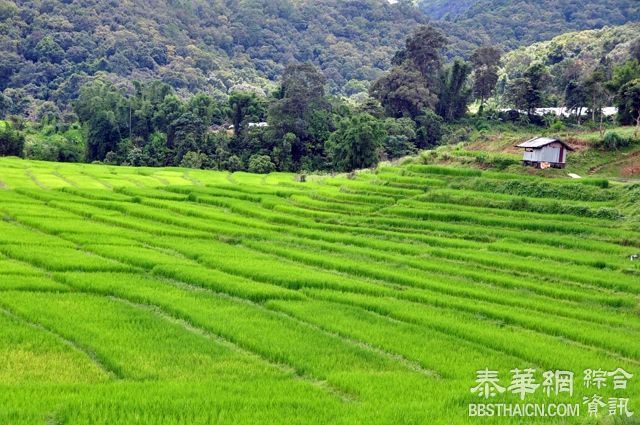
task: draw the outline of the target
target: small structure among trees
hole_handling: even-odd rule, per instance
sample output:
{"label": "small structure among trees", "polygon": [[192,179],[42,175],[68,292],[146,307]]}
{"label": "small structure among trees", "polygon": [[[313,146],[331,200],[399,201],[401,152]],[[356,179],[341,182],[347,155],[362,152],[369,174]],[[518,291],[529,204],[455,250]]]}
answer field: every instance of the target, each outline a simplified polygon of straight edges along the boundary
{"label": "small structure among trees", "polygon": [[530,140],[516,146],[524,150],[523,165],[528,166],[534,166],[537,168],[546,168],[545,165],[557,168],[565,168],[567,157],[567,151],[574,151],[574,149],[564,142],[557,139],[542,137],[538,137]]}

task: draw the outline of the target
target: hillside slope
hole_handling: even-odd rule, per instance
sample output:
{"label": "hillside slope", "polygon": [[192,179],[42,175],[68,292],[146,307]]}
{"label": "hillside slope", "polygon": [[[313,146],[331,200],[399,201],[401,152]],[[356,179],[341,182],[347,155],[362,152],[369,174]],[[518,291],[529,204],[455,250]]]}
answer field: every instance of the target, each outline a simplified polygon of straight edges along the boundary
{"label": "hillside slope", "polygon": [[625,62],[630,59],[640,59],[640,23],[631,23],[622,26],[562,34],[550,40],[537,43],[514,50],[506,54],[503,58],[503,74],[509,79],[521,77],[527,68],[534,63],[540,63],[545,64],[551,77],[550,81],[551,93],[561,98],[564,94],[568,80],[575,78],[574,74],[584,77],[604,62],[612,68]]}
{"label": "hillside slope", "polygon": [[571,0],[456,0],[452,1],[424,0],[420,3],[421,9],[434,18],[445,18],[438,23],[450,37],[455,46],[453,54],[465,55],[479,45],[488,44],[497,45],[505,51],[537,42],[550,39],[562,33],[620,25],[640,20],[640,2],[633,0],[591,0],[587,1]]}
{"label": "hillside slope", "polygon": [[0,0],[0,89],[14,101],[10,112],[29,116],[34,104],[50,101],[63,108],[76,97],[80,86],[90,77],[99,74],[128,86],[132,80],[162,79],[183,94],[206,91],[216,96],[226,95],[230,87],[243,82],[269,89],[288,63],[311,61],[323,71],[333,93],[350,94],[365,91],[367,83],[389,68],[391,58],[411,30],[431,18],[447,35],[451,43],[447,55],[468,57],[476,47],[486,44],[498,45],[505,51],[568,31],[622,24],[640,19],[640,4],[633,0],[589,0],[583,4],[553,0],[530,2],[514,0],[487,0],[425,1],[421,3],[422,12],[409,0],[392,3],[382,0],[133,0],[107,2],[95,0]]}
{"label": "hillside slope", "polygon": [[342,1],[338,0],[303,1],[279,0],[146,0],[114,2],[91,0],[58,1],[38,0],[13,1],[1,0],[0,5],[0,89],[24,89],[25,95],[65,104],[77,94],[78,86],[89,76],[103,71],[116,80],[158,78],[183,91],[205,90],[215,94],[226,94],[228,88],[238,83],[246,82],[264,86],[279,75],[288,62],[312,61],[323,70],[334,90],[340,89],[350,80],[371,80],[388,67],[392,55],[413,27],[426,20],[412,5],[402,4],[393,5],[381,0]]}
{"label": "hillside slope", "polygon": [[[6,187],[0,194],[0,339],[4,361],[0,366],[0,424],[31,425],[43,422],[79,425],[142,424],[147,425],[208,424],[469,424],[469,404],[485,401],[474,389],[478,370],[496,370],[500,385],[508,388],[513,368],[532,368],[538,383],[546,370],[572,371],[576,377],[574,403],[594,393],[582,384],[583,371],[596,365],[607,372],[621,368],[637,377],[640,358],[640,319],[638,309],[640,261],[628,261],[640,248],[640,230],[618,203],[623,196],[638,197],[637,189],[620,185],[602,186],[598,180],[547,179],[462,168],[409,165],[360,173],[353,178],[313,176],[300,183],[290,174],[261,175],[164,168],[148,169],[82,164],[55,164],[2,158],[0,176]],[[640,398],[640,387],[633,380],[625,391],[606,386],[597,391],[605,399],[623,394],[633,402]],[[542,387],[527,395],[526,403],[545,405],[550,399]],[[497,403],[521,403],[516,391],[510,389],[491,400]],[[585,424],[586,408],[580,417],[567,417],[563,424]]]}

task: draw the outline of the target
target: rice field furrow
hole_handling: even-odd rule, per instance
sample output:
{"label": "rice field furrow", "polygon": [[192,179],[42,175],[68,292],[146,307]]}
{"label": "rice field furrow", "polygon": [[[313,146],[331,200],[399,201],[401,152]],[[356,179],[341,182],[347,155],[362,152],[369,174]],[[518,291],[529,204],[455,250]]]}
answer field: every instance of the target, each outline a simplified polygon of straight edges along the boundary
{"label": "rice field furrow", "polygon": [[[451,425],[470,424],[465,405],[479,400],[471,391],[477,371],[493,367],[505,380],[514,368],[582,371],[589,368],[625,369],[640,377],[640,261],[632,261],[640,246],[640,233],[628,207],[633,197],[620,201],[625,185],[591,178],[580,182],[460,168],[406,164],[341,176],[299,176],[283,173],[260,175],[166,168],[136,168],[86,164],[50,164],[1,159],[0,174],[7,187],[0,191],[0,353],[0,366],[0,422],[28,424],[48,421],[61,424],[110,423],[284,423],[306,423],[311,411],[317,423],[439,423],[434,418],[448,417]],[[578,384],[574,396],[576,404],[594,391]],[[639,387],[630,384],[627,393],[632,403],[639,399]],[[530,398],[533,403],[549,401],[540,393]],[[187,402],[201,413],[180,410]],[[138,410],[159,403],[159,410]],[[503,423],[515,425],[522,422],[507,418]]]}
{"label": "rice field furrow", "polygon": [[23,323],[30,327],[42,332],[47,333],[73,350],[81,353],[110,378],[108,379],[123,379],[126,377],[118,370],[112,367],[99,356],[89,347],[79,343],[49,327],[31,319],[29,319],[13,311],[4,304],[2,298],[0,298],[0,313],[12,319]]}
{"label": "rice field furrow", "polygon": [[108,298],[127,304],[133,308],[145,310],[157,316],[163,320],[177,325],[181,327],[186,331],[207,339],[230,350],[257,361],[263,362],[287,375],[291,375],[296,379],[310,384],[328,393],[337,397],[344,402],[352,402],[357,401],[357,396],[331,384],[325,380],[319,380],[310,375],[299,374],[294,368],[287,364],[274,362],[256,352],[244,348],[221,335],[212,332],[184,318],[176,317],[156,304],[143,304],[137,303],[129,299],[108,294]]}

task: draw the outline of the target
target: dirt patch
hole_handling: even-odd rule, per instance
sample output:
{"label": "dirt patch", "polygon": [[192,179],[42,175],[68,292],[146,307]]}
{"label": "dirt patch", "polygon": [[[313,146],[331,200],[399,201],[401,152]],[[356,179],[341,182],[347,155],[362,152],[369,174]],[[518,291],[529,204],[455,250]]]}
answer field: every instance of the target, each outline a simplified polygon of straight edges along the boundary
{"label": "dirt patch", "polygon": [[565,139],[564,138],[565,144],[566,143],[578,152],[582,152],[587,150],[590,149],[590,142],[588,141],[570,137]]}
{"label": "dirt patch", "polygon": [[636,151],[631,154],[628,160],[624,161],[622,170],[621,174],[625,177],[634,177],[640,175],[640,151]]}
{"label": "dirt patch", "polygon": [[640,163],[638,163],[633,165],[627,166],[622,170],[622,176],[627,177],[632,177],[639,176],[640,174]]}

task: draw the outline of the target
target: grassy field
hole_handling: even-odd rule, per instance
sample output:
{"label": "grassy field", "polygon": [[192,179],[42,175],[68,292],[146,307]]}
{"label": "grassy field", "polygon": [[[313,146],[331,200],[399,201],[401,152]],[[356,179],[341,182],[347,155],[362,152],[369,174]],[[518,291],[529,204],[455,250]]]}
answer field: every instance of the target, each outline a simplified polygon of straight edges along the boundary
{"label": "grassy field", "polygon": [[[636,423],[640,413],[640,263],[628,257],[640,253],[639,186],[596,179],[549,179],[464,168],[410,165],[360,173],[355,177],[313,177],[301,184],[290,174],[257,175],[178,169],[154,169],[45,163],[1,158],[0,167],[0,424],[405,424]],[[513,369],[535,369],[536,383],[542,384],[545,370],[575,372],[574,394],[546,394],[541,385],[525,402],[580,404],[579,418],[469,418],[467,405],[485,400],[475,393],[477,371],[487,368],[499,372],[501,386],[509,387]],[[632,418],[609,417],[607,407],[600,407],[599,416],[589,418],[583,398],[594,396],[628,398]],[[582,376],[586,369],[614,371],[619,367],[634,375],[625,390],[615,390],[610,377],[606,388],[586,387]],[[508,391],[488,401],[521,403],[521,397]]]}
{"label": "grassy field", "polygon": [[[498,169],[520,174],[540,174],[550,177],[566,177],[569,172],[585,177],[601,177],[627,180],[640,178],[640,143],[636,140],[626,147],[618,149],[600,149],[596,147],[602,136],[600,132],[583,128],[568,128],[560,130],[507,125],[476,129],[471,126],[462,126],[449,137],[448,143],[433,150],[425,151],[420,155],[419,160],[428,164],[466,166],[484,169]],[[567,167],[563,170],[549,169],[541,173],[539,171],[521,167],[522,151],[515,146],[532,138],[542,136],[557,138],[566,142],[576,150],[568,154]],[[606,129],[604,134],[614,133],[623,138],[634,139],[636,131],[635,127],[619,126]]]}

